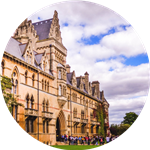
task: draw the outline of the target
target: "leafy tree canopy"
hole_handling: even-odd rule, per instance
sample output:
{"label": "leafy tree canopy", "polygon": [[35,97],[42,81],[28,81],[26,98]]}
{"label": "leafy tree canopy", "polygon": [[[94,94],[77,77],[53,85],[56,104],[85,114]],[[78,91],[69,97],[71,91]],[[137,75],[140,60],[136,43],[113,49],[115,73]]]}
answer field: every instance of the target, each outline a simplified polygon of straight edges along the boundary
{"label": "leafy tree canopy", "polygon": [[126,116],[125,116],[123,121],[122,122],[123,124],[127,124],[132,125],[137,118],[139,116],[137,114],[133,112],[126,113]]}

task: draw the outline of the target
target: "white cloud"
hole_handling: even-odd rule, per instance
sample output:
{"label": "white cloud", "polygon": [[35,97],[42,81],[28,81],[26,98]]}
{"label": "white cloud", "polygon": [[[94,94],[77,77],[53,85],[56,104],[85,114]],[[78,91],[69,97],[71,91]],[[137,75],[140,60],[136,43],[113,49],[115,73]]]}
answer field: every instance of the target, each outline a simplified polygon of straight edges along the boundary
{"label": "white cloud", "polygon": [[113,49],[116,53],[118,55],[125,55],[126,57],[135,56],[142,53],[146,53],[146,52],[142,44],[141,43],[141,42],[137,35],[134,31],[132,27],[128,27],[126,31],[118,32],[114,34],[109,35],[104,37],[101,42],[101,45],[105,46],[105,47]]}
{"label": "white cloud", "polygon": [[[124,59],[118,55],[125,55],[126,57],[135,56],[146,52],[140,41],[137,35],[134,31],[132,27],[128,27],[126,31],[122,30],[123,29],[118,26],[122,25],[126,25],[130,24],[117,14],[109,9],[99,5],[87,2],[64,2],[44,9],[29,17],[33,22],[40,21],[36,18],[40,17],[42,20],[52,18],[55,9],[58,11],[58,15],[61,27],[62,37],[64,46],[68,49],[67,56],[67,62],[71,66],[71,70],[75,70],[77,76],[84,75],[85,72],[88,71],[91,81],[95,80],[99,80],[100,84],[100,89],[104,91],[106,98],[110,104],[110,122],[120,123],[121,120],[127,111],[133,111],[139,113],[143,106],[148,93],[149,83],[149,68],[148,64],[142,64],[138,66],[126,66],[124,63],[123,65]],[[88,38],[93,35],[97,36],[103,33],[107,33],[112,27],[117,27],[117,33],[105,36],[98,44],[90,45],[86,45],[80,42],[82,38]],[[70,25],[64,26],[62,25],[67,22]],[[116,59],[108,59],[108,58],[116,56]],[[96,60],[104,60],[98,62]],[[112,71],[108,70],[112,69]]]}

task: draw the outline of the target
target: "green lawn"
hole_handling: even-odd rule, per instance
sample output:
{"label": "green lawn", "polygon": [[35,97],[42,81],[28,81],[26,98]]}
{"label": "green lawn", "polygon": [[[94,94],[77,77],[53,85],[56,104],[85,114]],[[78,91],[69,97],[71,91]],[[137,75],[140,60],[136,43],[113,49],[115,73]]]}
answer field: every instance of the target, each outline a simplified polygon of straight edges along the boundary
{"label": "green lawn", "polygon": [[53,147],[61,149],[70,150],[82,150],[95,148],[100,146],[98,145],[54,145],[56,146],[51,146]]}

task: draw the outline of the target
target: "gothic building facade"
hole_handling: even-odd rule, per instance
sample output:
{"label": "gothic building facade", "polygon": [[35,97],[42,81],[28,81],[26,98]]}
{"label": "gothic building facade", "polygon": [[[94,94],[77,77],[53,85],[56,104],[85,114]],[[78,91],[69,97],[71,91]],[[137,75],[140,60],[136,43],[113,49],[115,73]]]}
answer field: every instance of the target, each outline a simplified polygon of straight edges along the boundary
{"label": "gothic building facade", "polygon": [[71,72],[70,67],[66,62],[67,51],[62,42],[58,14],[56,10],[52,19],[50,19],[34,23],[26,19],[16,30],[14,34],[10,39],[4,53],[1,65],[2,75],[11,78],[12,84],[12,88],[11,92],[15,95],[19,95],[18,102],[22,103],[25,107],[17,106],[13,106],[12,114],[14,118],[21,127],[33,137],[42,142],[48,144],[55,144],[57,136],[64,134],[76,136],[82,136],[98,134],[98,131],[101,127],[101,123],[97,120],[97,116],[93,114],[97,109],[98,105],[103,105],[105,116],[105,132],[109,133],[109,122],[108,111],[109,105],[104,96],[104,92],[100,90],[100,86],[98,81],[89,82],[89,75],[87,72],[82,76],[76,78],[75,71]]}

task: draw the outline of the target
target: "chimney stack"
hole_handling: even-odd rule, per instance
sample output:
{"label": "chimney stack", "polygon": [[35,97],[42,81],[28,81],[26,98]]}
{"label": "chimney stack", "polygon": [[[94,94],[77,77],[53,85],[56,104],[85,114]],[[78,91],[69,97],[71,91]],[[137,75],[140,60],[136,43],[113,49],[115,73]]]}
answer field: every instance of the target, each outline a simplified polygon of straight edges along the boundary
{"label": "chimney stack", "polygon": [[88,93],[89,93],[89,74],[87,72],[83,75],[85,75],[85,88]]}
{"label": "chimney stack", "polygon": [[92,83],[92,87],[96,87],[95,88],[97,95],[97,96],[100,100],[100,92],[99,83],[100,85],[99,81],[93,81]]}
{"label": "chimney stack", "polygon": [[70,73],[70,68],[71,68],[67,63],[66,66],[67,73]]}

